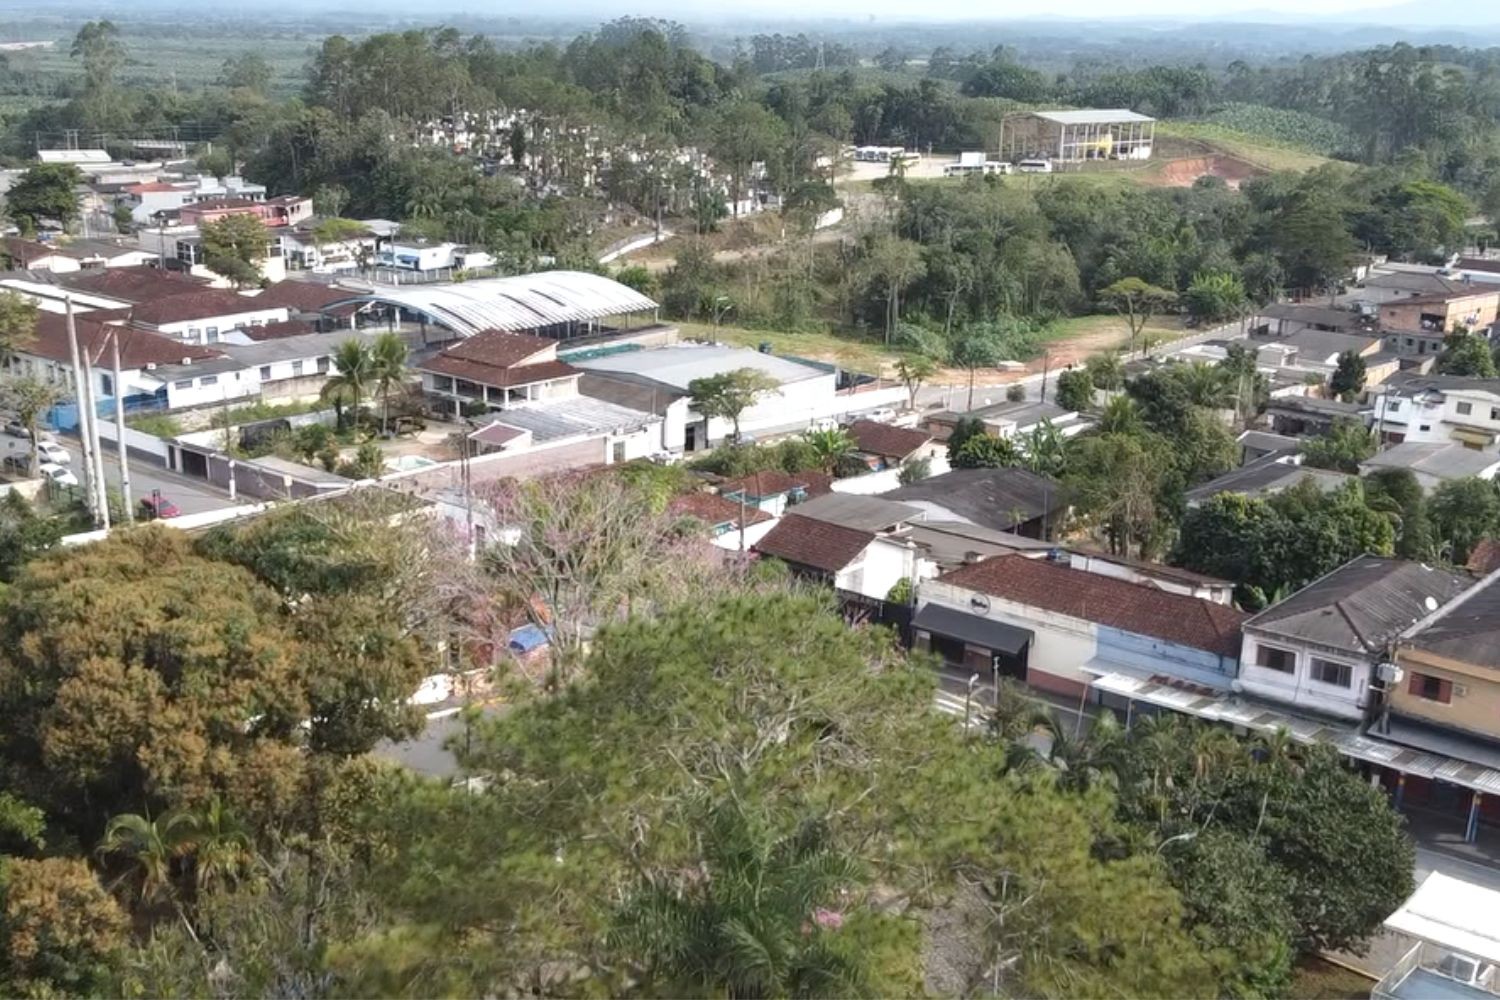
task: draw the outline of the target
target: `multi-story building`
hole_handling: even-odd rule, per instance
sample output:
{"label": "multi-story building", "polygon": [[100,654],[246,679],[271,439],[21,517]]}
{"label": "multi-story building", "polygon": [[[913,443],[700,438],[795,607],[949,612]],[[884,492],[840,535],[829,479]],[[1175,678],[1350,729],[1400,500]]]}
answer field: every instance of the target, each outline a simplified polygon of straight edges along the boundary
{"label": "multi-story building", "polygon": [[1433,443],[1459,443],[1467,447],[1487,451],[1500,449],[1500,379],[1492,379],[1439,375],[1395,375],[1373,392],[1374,427],[1383,445],[1406,442]]}

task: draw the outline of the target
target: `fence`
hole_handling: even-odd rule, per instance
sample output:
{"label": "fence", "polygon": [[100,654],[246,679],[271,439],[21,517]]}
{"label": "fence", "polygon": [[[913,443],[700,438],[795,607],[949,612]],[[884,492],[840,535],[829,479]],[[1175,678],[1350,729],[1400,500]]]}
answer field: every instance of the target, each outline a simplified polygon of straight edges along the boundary
{"label": "fence", "polygon": [[[71,433],[76,431],[80,422],[80,407],[75,399],[56,404],[46,414],[43,422],[56,431]],[[162,394],[140,394],[123,397],[123,406],[127,415],[151,412],[160,412],[168,409],[164,391]],[[96,400],[96,413],[103,418],[113,418],[115,411],[115,398],[106,396]]]}

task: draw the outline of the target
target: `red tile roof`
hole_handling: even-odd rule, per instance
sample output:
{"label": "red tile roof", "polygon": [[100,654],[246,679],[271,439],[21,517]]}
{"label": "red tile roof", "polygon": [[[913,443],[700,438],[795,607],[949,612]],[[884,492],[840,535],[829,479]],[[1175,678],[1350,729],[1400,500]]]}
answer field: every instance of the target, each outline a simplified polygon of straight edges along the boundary
{"label": "red tile roof", "polygon": [[52,256],[66,256],[57,247],[37,241],[8,236],[4,238],[4,249],[14,264],[24,269],[30,262]]}
{"label": "red tile roof", "polygon": [[[676,497],[669,504],[669,509],[672,513],[697,519],[711,526],[728,523],[739,527],[742,515],[742,505],[714,494],[698,491]],[[743,510],[745,524],[757,524],[771,519],[769,514],[752,505],[746,505]]]}
{"label": "red tile roof", "polygon": [[460,378],[479,384],[497,387],[517,386],[579,374],[577,369],[555,358],[556,341],[523,334],[491,330],[470,337],[417,366],[418,370]]}
{"label": "red tile roof", "polygon": [[494,387],[512,387],[571,376],[578,374],[578,370],[562,361],[548,361],[505,368],[485,365],[444,354],[440,354],[416,366],[417,370],[459,378],[479,384]]}
{"label": "red tile roof", "polygon": [[[80,348],[107,365],[113,361],[108,339],[113,335],[119,338],[122,368],[142,368],[149,364],[180,364],[185,360],[201,360],[223,356],[221,351],[180,343],[176,339],[125,326],[108,325],[92,320],[86,314],[75,318]],[[65,364],[71,364],[71,351],[66,329],[66,318],[62,313],[40,313],[38,319],[35,339],[23,347],[21,352]]]}
{"label": "red tile roof", "polygon": [[59,280],[67,287],[80,291],[111,297],[138,304],[206,289],[209,285],[201,280],[152,267],[125,267],[94,270],[65,275]]}
{"label": "red tile roof", "polygon": [[857,420],[846,429],[859,451],[884,457],[902,459],[932,441],[932,435],[924,431],[896,426],[869,420]]}
{"label": "red tile roof", "polygon": [[157,299],[138,305],[133,311],[133,319],[154,326],[166,324],[231,316],[282,307],[271,305],[257,305],[253,299],[224,289],[200,288],[183,294]]}
{"label": "red tile roof", "polygon": [[965,566],[939,577],[941,582],[1086,621],[1230,657],[1238,657],[1241,643],[1240,627],[1249,616],[1226,605],[1164,591],[1152,587],[1018,555],[1006,555]]}
{"label": "red tile roof", "polygon": [[794,514],[788,514],[752,547],[755,551],[793,563],[832,573],[840,571],[857,557],[876,537],[875,533],[833,524]]}
{"label": "red tile roof", "polygon": [[1485,576],[1500,568],[1500,542],[1495,539],[1486,538],[1480,540],[1470,552],[1466,567],[1471,573],[1480,576]]}
{"label": "red tile roof", "polygon": [[[358,293],[349,290],[307,281],[285,280],[271,285],[254,297],[252,301],[271,306],[283,306],[298,312],[315,313],[324,312],[330,303],[350,298]],[[359,307],[352,306],[336,311],[340,313],[352,312]]]}
{"label": "red tile roof", "polygon": [[306,321],[293,319],[280,322],[267,323],[256,326],[245,326],[240,329],[250,340],[258,342],[315,333],[319,332],[315,325]]}
{"label": "red tile roof", "polygon": [[764,470],[750,475],[722,482],[717,487],[721,496],[744,490],[750,497],[765,498],[787,493],[795,487],[803,488],[809,498],[831,493],[831,477],[823,473],[809,470],[793,474],[788,474],[779,470]]}
{"label": "red tile roof", "polygon": [[490,329],[468,338],[442,352],[444,356],[476,362],[497,367],[508,367],[518,365],[539,354],[546,352],[555,356],[557,341],[530,335]]}

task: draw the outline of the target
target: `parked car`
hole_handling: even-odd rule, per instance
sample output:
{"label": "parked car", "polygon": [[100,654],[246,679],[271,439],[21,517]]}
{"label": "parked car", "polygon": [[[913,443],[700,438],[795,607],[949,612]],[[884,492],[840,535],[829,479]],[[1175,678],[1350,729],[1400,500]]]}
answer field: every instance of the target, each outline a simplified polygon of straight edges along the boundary
{"label": "parked car", "polygon": [[177,505],[168,498],[158,493],[141,499],[140,504],[142,516],[146,519],[165,519],[180,516],[181,512]]}
{"label": "parked car", "polygon": [[75,487],[79,486],[79,481],[73,473],[61,465],[54,462],[43,462],[39,467],[40,474],[52,484],[70,487]]}
{"label": "parked car", "polygon": [[62,465],[71,465],[71,456],[69,452],[53,440],[43,440],[38,444],[37,449],[39,455],[42,460]]}
{"label": "parked car", "polygon": [[[31,436],[28,426],[17,418],[9,418],[4,426],[4,433],[9,436],[20,438],[29,441]],[[51,434],[41,430],[38,434],[38,441],[50,441],[54,440]]]}

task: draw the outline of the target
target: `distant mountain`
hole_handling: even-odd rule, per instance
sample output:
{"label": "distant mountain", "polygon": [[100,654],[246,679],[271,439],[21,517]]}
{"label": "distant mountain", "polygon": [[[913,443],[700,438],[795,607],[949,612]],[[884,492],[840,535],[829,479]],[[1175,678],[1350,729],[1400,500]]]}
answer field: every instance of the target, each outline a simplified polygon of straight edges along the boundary
{"label": "distant mountain", "polygon": [[1368,9],[1348,13],[1339,19],[1350,21],[1356,20],[1366,23],[1429,28],[1435,30],[1463,30],[1477,25],[1500,30],[1500,4],[1480,2],[1472,0],[1409,0],[1390,7]]}

